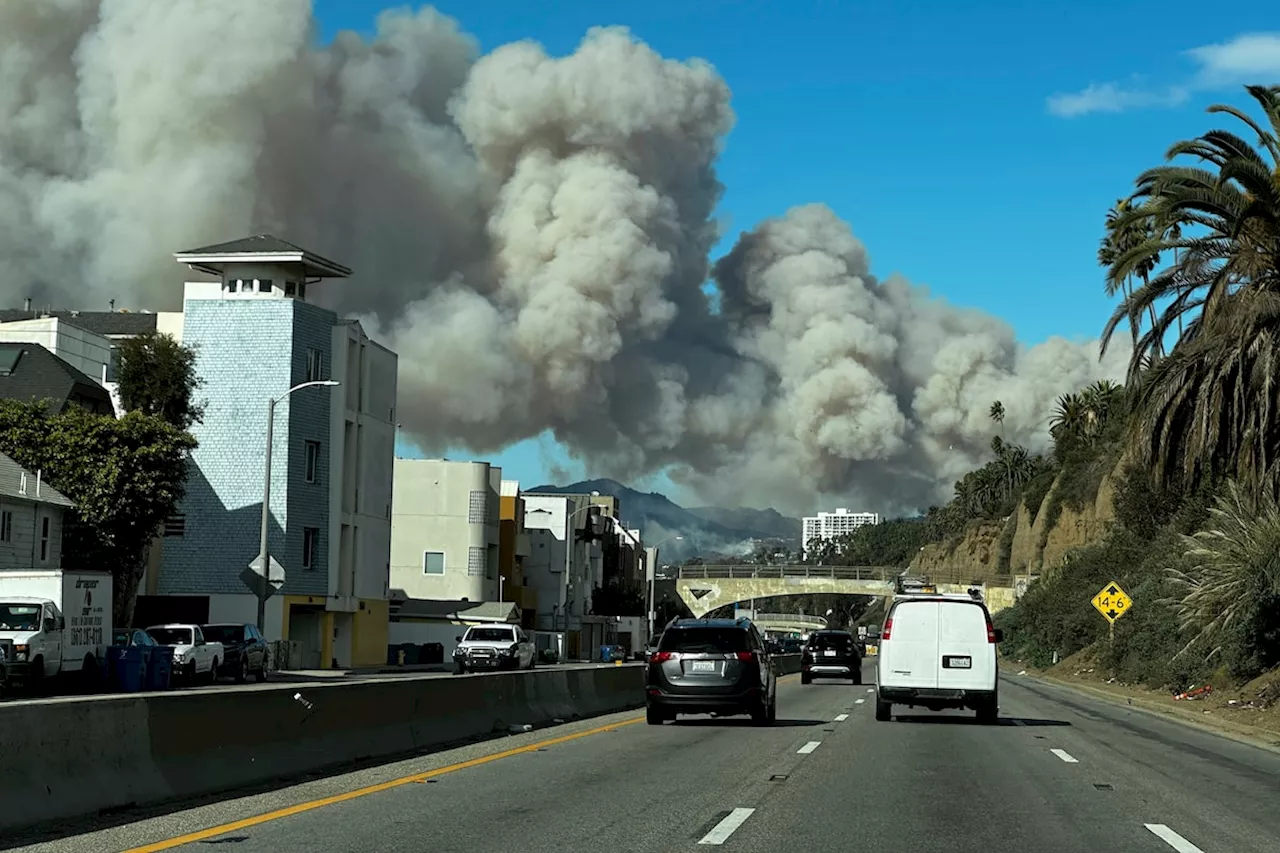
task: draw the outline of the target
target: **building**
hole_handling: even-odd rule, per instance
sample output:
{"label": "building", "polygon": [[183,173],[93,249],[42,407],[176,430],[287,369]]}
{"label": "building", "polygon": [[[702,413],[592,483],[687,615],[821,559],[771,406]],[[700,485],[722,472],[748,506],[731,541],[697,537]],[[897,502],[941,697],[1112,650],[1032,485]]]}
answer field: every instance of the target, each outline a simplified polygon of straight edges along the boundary
{"label": "building", "polygon": [[537,598],[536,591],[527,585],[524,573],[524,560],[530,555],[531,543],[524,525],[525,507],[518,480],[501,480],[499,524],[498,571],[500,583],[499,600],[513,602],[519,606],[522,616],[522,627],[532,631],[536,626]]}
{"label": "building", "polygon": [[[254,622],[257,602],[240,575],[259,553],[268,401],[275,399],[269,528],[269,554],[285,568],[285,585],[267,603],[265,632],[268,639],[288,639],[294,668],[381,665],[386,659],[397,374],[397,356],[367,336],[359,324],[308,301],[308,287],[320,281],[346,278],[350,269],[267,234],[177,254],[175,259],[212,279],[185,284],[180,341],[194,348],[206,414],[191,430],[200,444],[193,453],[187,493],[177,515],[166,524],[160,557],[151,561],[138,604],[138,622],[170,620]],[[339,387],[297,386],[313,382],[337,382]]]}
{"label": "building", "polygon": [[48,403],[50,412],[61,413],[74,405],[93,413],[112,416],[116,414],[111,395],[103,385],[62,358],[35,342],[0,342],[0,398],[31,402],[42,401]]}
{"label": "building", "polygon": [[852,532],[861,526],[880,524],[880,514],[865,512],[851,512],[846,508],[839,508],[832,512],[820,512],[815,516],[803,518],[802,547],[807,558],[814,540],[831,540]]}
{"label": "building", "polygon": [[500,592],[499,569],[501,469],[483,462],[396,458],[395,492],[392,507],[391,586],[402,591],[409,599],[471,602],[498,601]]}
{"label": "building", "polygon": [[66,496],[42,481],[41,472],[28,472],[7,455],[0,452],[0,569],[57,569],[62,565],[62,538],[64,513],[75,506]]}
{"label": "building", "polygon": [[117,416],[123,413],[119,397],[117,374],[119,362],[118,346],[122,340],[152,333],[168,334],[181,341],[182,312],[78,311],[37,311],[32,309],[28,298],[26,308],[21,310],[0,310],[0,341],[34,341],[89,376],[108,390]]}

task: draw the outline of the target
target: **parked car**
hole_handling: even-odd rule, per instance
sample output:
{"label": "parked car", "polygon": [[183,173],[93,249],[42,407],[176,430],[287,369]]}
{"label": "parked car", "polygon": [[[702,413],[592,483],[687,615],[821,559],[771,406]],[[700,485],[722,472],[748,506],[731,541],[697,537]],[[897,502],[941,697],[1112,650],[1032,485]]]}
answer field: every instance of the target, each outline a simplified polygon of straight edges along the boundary
{"label": "parked car", "polygon": [[998,721],[997,645],[1002,639],[1002,630],[994,628],[989,610],[981,600],[968,596],[928,595],[904,595],[895,598],[889,609],[879,638],[875,718],[880,721],[890,721],[894,703],[940,711],[945,708],[968,708],[976,711],[979,721],[990,724]]}
{"label": "parked car", "polygon": [[820,630],[811,633],[802,652],[801,673],[801,684],[811,684],[814,678],[827,678],[850,679],[855,684],[862,684],[862,657],[855,640],[851,632],[840,630]]}
{"label": "parked car", "polygon": [[145,631],[161,645],[172,646],[174,650],[174,674],[180,674],[187,683],[192,683],[202,677],[210,683],[216,681],[221,662],[224,657],[224,650],[220,643],[207,641],[199,625],[178,623],[148,627]]}
{"label": "parked car", "polygon": [[456,674],[463,674],[468,671],[510,669],[535,669],[537,657],[535,645],[521,627],[507,623],[481,626],[471,626],[463,636],[456,637],[458,644],[453,654]]}
{"label": "parked car", "polygon": [[775,662],[757,628],[748,619],[681,619],[668,624],[646,669],[646,718],[649,725],[658,725],[681,714],[711,714],[718,716],[749,714],[757,725],[768,725],[776,719],[777,679]]}
{"label": "parked car", "polygon": [[245,683],[251,673],[258,682],[266,682],[269,657],[269,646],[255,625],[242,623],[213,623],[200,626],[206,641],[222,643],[224,654],[218,675],[234,677],[238,683]]}

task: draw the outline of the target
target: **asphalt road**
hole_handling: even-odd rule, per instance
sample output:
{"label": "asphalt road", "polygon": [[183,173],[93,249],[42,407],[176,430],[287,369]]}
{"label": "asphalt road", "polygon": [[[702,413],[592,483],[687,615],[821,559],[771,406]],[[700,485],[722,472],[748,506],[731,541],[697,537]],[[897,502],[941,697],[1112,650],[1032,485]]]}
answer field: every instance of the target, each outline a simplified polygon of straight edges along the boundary
{"label": "asphalt road", "polygon": [[695,718],[659,727],[646,726],[634,712],[570,724],[391,765],[20,848],[24,851],[196,852],[215,844],[240,853],[304,850],[313,853],[510,850],[525,853],[659,853],[715,847],[747,853],[844,853],[867,849],[883,853],[1078,853],[1113,850],[1128,853],[1276,853],[1280,845],[1280,755],[1126,707],[1014,676],[1002,683],[1000,726],[976,726],[970,713],[915,714],[877,723],[870,688],[832,681],[802,687],[794,675],[782,680],[778,725],[761,729],[736,719]]}

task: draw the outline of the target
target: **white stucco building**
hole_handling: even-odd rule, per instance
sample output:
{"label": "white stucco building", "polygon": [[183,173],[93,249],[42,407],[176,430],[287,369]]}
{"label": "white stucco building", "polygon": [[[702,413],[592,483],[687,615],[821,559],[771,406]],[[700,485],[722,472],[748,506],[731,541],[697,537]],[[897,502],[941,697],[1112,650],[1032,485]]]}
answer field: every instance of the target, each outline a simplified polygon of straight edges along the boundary
{"label": "white stucco building", "polygon": [[815,516],[803,517],[802,545],[806,558],[811,548],[811,543],[817,540],[830,540],[852,532],[861,526],[880,524],[880,517],[878,513],[864,512],[851,512],[846,508],[839,508],[832,512],[820,512]]}

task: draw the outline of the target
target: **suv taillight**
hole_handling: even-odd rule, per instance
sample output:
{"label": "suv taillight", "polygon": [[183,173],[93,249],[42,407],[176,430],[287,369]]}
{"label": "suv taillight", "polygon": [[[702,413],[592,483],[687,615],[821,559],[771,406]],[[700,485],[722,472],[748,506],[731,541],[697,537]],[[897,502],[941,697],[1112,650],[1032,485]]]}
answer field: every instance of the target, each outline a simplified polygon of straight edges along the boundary
{"label": "suv taillight", "polygon": [[739,661],[752,662],[756,661],[756,656],[755,652],[747,651],[741,651],[736,653],[736,656]]}
{"label": "suv taillight", "polygon": [[657,651],[659,652],[654,652],[650,658],[650,663],[662,663],[672,659],[673,657],[673,653],[668,651]]}
{"label": "suv taillight", "polygon": [[882,642],[890,639],[890,635],[892,624],[892,619],[890,618],[885,621],[883,626],[880,638]]}

